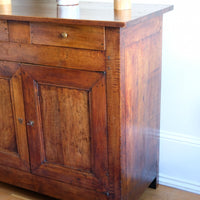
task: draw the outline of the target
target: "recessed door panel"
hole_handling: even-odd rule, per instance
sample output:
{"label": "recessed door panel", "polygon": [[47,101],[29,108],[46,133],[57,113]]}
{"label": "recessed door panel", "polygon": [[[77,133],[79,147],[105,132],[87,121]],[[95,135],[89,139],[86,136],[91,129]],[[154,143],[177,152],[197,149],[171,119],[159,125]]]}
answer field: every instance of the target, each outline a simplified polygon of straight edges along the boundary
{"label": "recessed door panel", "polygon": [[88,107],[89,93],[86,91],[62,87],[45,85],[39,85],[40,95],[41,121],[42,122],[46,162],[61,165],[66,167],[75,169],[82,170],[90,171],[91,167],[90,157],[90,139],[89,116],[89,105]]}

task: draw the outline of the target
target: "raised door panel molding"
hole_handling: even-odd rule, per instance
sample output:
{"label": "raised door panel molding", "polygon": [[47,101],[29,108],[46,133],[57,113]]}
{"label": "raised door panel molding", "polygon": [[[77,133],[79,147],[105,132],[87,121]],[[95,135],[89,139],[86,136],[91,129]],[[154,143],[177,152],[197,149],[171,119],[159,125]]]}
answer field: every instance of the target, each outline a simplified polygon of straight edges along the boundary
{"label": "raised door panel molding", "polygon": [[60,181],[87,188],[106,192],[108,188],[108,173],[106,116],[105,78],[104,73],[90,72],[84,71],[63,69],[29,65],[22,65],[22,69],[27,122],[28,122],[29,147],[30,147],[32,174],[44,176]]}
{"label": "raised door panel molding", "polygon": [[23,95],[21,78],[19,66],[17,63],[12,63],[0,61],[0,102],[1,100],[0,109],[0,164],[11,167],[27,171],[29,171],[29,159],[27,141],[24,110]]}
{"label": "raised door panel molding", "polygon": [[16,153],[18,153],[16,141],[16,137],[14,127],[14,122],[12,108],[12,104],[10,96],[10,80],[2,79],[0,79],[0,94],[2,105],[1,103],[0,112],[0,122],[1,120],[0,128],[1,132],[0,149],[2,151]]}

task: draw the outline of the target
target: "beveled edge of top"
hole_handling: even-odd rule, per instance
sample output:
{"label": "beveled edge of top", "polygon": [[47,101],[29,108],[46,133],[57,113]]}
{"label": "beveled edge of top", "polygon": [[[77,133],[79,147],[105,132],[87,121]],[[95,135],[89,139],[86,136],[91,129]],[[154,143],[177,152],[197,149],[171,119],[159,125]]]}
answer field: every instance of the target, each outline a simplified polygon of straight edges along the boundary
{"label": "beveled edge of top", "polygon": [[[0,19],[9,20],[20,21],[43,22],[47,22],[63,24],[91,25],[96,26],[117,27],[121,27],[132,26],[137,24],[149,18],[157,16],[162,15],[167,12],[173,10],[173,5],[168,5],[146,4],[132,4],[132,10],[115,11],[112,3],[104,2],[105,3],[95,2],[80,2],[80,17],[76,19],[70,18],[63,18],[55,16],[43,16],[38,12],[37,14],[33,13],[27,14],[26,12],[21,14],[17,13],[15,6],[13,9],[14,10],[12,14],[6,13],[2,14],[2,10],[0,8]],[[26,0],[26,1],[28,5],[28,0]],[[96,16],[94,13],[95,10]],[[17,1],[21,0],[14,0]],[[93,10],[91,9],[96,8]]]}

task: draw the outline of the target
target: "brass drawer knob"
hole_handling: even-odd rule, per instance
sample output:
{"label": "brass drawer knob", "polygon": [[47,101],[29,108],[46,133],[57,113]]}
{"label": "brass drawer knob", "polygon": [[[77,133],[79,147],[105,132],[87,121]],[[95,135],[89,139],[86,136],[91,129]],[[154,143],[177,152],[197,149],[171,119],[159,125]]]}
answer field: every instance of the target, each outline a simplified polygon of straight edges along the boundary
{"label": "brass drawer knob", "polygon": [[61,35],[62,38],[67,38],[68,36],[69,35],[65,32],[61,33]]}

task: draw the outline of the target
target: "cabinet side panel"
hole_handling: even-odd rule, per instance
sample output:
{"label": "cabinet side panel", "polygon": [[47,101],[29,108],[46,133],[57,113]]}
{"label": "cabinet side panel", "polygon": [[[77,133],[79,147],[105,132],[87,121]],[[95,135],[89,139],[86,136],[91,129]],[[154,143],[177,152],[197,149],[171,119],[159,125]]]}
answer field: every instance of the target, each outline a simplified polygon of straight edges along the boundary
{"label": "cabinet side panel", "polygon": [[[122,155],[127,155],[124,160],[125,164],[122,167],[122,178],[123,192],[123,199],[130,200],[137,200],[142,193],[150,184],[157,177],[158,167],[159,137],[160,121],[160,95],[161,87],[160,89],[161,81],[161,47],[162,39],[161,26],[159,30],[155,30],[152,34],[130,44],[125,49],[125,78],[126,90],[125,88],[126,102],[126,115],[126,134],[122,137],[125,137],[125,146],[122,150]],[[160,19],[159,18],[154,20],[162,20]]]}

